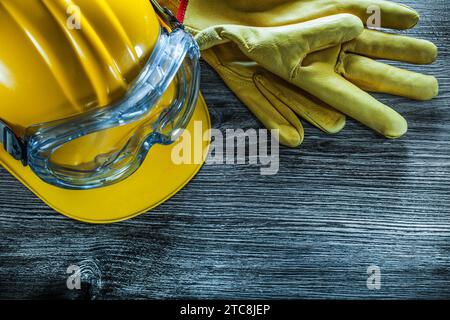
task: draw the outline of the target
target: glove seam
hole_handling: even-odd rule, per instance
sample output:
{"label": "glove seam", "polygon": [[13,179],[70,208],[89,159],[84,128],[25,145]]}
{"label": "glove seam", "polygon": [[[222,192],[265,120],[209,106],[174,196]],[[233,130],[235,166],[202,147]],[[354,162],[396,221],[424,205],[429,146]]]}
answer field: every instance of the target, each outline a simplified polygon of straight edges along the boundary
{"label": "glove seam", "polygon": [[251,87],[250,81],[251,83],[253,80],[244,76],[233,70],[229,67],[223,64],[217,57],[214,52],[214,54],[217,59],[217,64],[213,65],[206,61],[209,64],[218,72],[221,77],[221,78],[238,83],[240,85],[248,87]]}
{"label": "glove seam", "polygon": [[340,75],[345,77],[346,72],[345,61],[346,60],[345,57],[347,53],[344,48],[345,47],[342,47],[337,60],[335,68],[335,72]]}
{"label": "glove seam", "polygon": [[[281,91],[277,88],[277,84],[274,84],[274,86],[277,90],[278,92],[277,93],[280,97],[284,97],[287,101],[291,101],[292,107],[289,104],[288,106],[297,116],[311,124],[320,130],[326,133],[330,133],[329,132],[320,122],[315,120],[315,116],[314,113],[307,109],[309,109],[309,108],[302,104],[296,101],[294,96],[289,92],[285,93],[281,93]],[[280,100],[285,104],[287,103],[283,101],[283,98],[279,99]]]}
{"label": "glove seam", "polygon": [[300,73],[301,65],[304,59],[302,56],[296,64],[292,71],[291,70],[290,79],[291,81],[297,78],[298,74]]}

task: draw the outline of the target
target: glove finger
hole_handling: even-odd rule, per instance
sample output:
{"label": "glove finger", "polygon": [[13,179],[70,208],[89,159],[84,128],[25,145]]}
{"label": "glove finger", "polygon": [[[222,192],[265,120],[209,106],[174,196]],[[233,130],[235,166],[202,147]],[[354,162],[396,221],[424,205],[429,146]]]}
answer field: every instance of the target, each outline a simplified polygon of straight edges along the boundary
{"label": "glove finger", "polygon": [[234,44],[229,44],[215,47],[211,49],[203,51],[202,56],[205,61],[216,70],[227,85],[235,94],[247,107],[263,124],[268,130],[279,130],[279,140],[281,144],[290,147],[297,147],[304,141],[304,129],[297,116],[290,110],[280,103],[274,104],[258,89],[254,82],[254,75],[261,69],[256,63],[248,60]]}
{"label": "glove finger", "polygon": [[[261,95],[263,95],[268,103],[269,104],[262,104],[256,107],[249,106],[249,108],[265,126],[280,130],[280,143],[289,147],[296,147],[303,143],[304,137],[304,128],[297,116],[289,107],[269,90],[262,86],[257,85],[258,81],[255,76],[254,82]],[[291,130],[295,128],[296,134]],[[272,125],[274,121],[277,125]]]}
{"label": "glove finger", "polygon": [[345,115],[330,107],[318,99],[305,92],[299,88],[294,86],[275,75],[269,72],[266,72],[255,75],[255,83],[260,90],[265,90],[270,92],[296,113],[296,114],[324,132],[332,134],[340,132],[344,128],[346,121]]}
{"label": "glove finger", "polygon": [[[339,44],[353,39],[363,32],[364,28],[360,20],[355,16],[348,14],[338,15],[317,19],[310,22],[278,27],[263,28],[257,27],[247,27],[236,25],[226,25],[214,27],[210,30],[214,36],[202,36],[202,39],[217,39],[210,43],[224,43],[225,38],[237,45],[239,48],[247,57],[256,62],[262,67],[270,71],[275,72],[282,78],[287,80],[292,77],[293,70],[297,69],[301,61],[311,52],[331,47],[335,47]],[[217,41],[220,37],[221,41]]]}
{"label": "glove finger", "polygon": [[[261,99],[256,103],[249,102],[253,99],[241,99],[252,113],[256,116],[267,129],[272,130],[279,130],[279,141],[282,145],[293,148],[297,147],[303,143],[304,139],[304,128],[298,119],[295,114],[288,115],[291,111],[284,105],[277,100],[269,93],[267,97],[263,95],[264,100]],[[297,122],[294,126],[291,122],[294,116]],[[289,121],[284,117],[289,116]]]}
{"label": "glove finger", "polygon": [[[304,137],[304,129],[298,117],[285,105],[276,99],[267,94],[268,97],[262,93],[254,83],[253,76],[258,68],[254,62],[251,66],[249,62],[229,64],[220,60],[215,52],[219,48],[224,49],[219,52],[224,53],[225,48],[217,47],[212,49],[204,51],[202,55],[206,62],[212,66],[218,73],[227,85],[246,106],[268,130],[279,130],[279,140],[282,145],[289,147],[297,147],[302,144]],[[226,56],[233,56],[234,49]]]}
{"label": "glove finger", "polygon": [[365,30],[360,36],[344,45],[343,50],[347,52],[355,53],[374,58],[393,60],[417,64],[429,64],[435,61],[437,57],[438,51],[437,47],[431,42],[424,40],[394,34],[390,34],[373,30]]}
{"label": "glove finger", "polygon": [[430,100],[438,95],[439,87],[438,81],[435,77],[409,71],[376,61],[369,58],[353,54],[344,54],[339,69],[339,71],[344,77],[364,90],[369,91],[386,93],[418,100]]}
{"label": "glove finger", "polygon": [[331,69],[320,64],[317,65],[306,68],[305,67],[294,81],[300,85],[305,91],[309,92],[334,108],[351,117],[385,136],[389,138],[398,138],[405,134],[407,130],[407,123],[405,119],[394,110],[378,101],[369,94],[336,73]]}
{"label": "glove finger", "polygon": [[314,51],[320,50],[352,40],[361,34],[364,30],[363,24],[356,16],[349,14],[338,14],[300,23],[274,27],[252,27],[236,25],[227,25],[217,26],[210,29],[208,32],[215,35],[210,38],[221,39],[221,41],[215,40],[214,43],[223,43],[224,39],[228,39],[236,43],[244,53],[251,54],[275,54],[278,52],[280,57],[304,55]]}
{"label": "glove finger", "polygon": [[401,30],[413,28],[419,22],[419,14],[413,9],[407,6],[390,1],[378,0],[353,0],[349,1],[343,1],[339,6],[344,8],[340,12],[346,12],[359,16],[365,24],[372,14],[371,9],[380,10],[381,27]]}
{"label": "glove finger", "polygon": [[[318,1],[294,0],[240,0],[228,1],[218,0],[210,1],[191,1],[189,8],[189,12],[194,13],[205,12],[202,19],[195,19],[195,15],[187,21],[187,25],[196,25],[197,30],[202,30],[214,24],[244,24],[257,26],[269,26],[291,24],[340,13],[348,13],[357,15],[365,24],[373,14],[370,9],[375,8],[380,9],[381,26],[386,28],[401,29],[407,29],[416,25],[419,19],[418,13],[411,8],[391,1],[375,0],[322,0]],[[208,2],[213,2],[210,6]]]}

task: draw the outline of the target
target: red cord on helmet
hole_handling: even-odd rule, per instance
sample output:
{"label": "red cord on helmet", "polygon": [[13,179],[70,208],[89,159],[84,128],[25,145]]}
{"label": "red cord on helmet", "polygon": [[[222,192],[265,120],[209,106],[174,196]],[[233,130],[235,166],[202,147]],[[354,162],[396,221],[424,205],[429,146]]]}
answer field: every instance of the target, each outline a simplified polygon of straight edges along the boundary
{"label": "red cord on helmet", "polygon": [[179,9],[177,14],[177,18],[180,23],[183,23],[185,16],[189,1],[190,0],[181,0],[180,3]]}

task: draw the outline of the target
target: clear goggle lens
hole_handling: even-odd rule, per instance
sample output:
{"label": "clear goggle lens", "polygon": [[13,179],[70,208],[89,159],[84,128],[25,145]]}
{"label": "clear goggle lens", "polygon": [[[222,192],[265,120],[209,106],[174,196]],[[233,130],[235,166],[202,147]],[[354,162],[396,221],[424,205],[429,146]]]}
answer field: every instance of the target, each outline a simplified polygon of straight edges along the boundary
{"label": "clear goggle lens", "polygon": [[[121,100],[110,105],[96,109],[75,117],[55,122],[37,125],[28,129],[25,139],[27,143],[27,161],[32,170],[43,180],[58,187],[73,189],[89,189],[107,186],[127,178],[137,170],[145,159],[151,147],[156,144],[173,144],[173,136],[186,127],[192,115],[198,100],[200,76],[200,68],[199,64],[200,52],[193,38],[182,29],[176,29],[170,34],[163,28],[158,43],[140,75],[128,92]],[[75,153],[74,150],[83,150]]]}

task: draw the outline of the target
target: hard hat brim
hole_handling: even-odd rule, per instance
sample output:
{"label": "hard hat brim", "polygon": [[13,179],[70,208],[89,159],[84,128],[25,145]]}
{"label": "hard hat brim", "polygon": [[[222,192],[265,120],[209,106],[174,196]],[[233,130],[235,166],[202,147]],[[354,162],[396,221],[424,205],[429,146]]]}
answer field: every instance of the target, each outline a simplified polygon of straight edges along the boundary
{"label": "hard hat brim", "polygon": [[[137,172],[122,182],[103,188],[88,190],[69,190],[56,187],[44,182],[33,173],[29,167],[25,167],[0,148],[0,164],[50,207],[62,214],[73,219],[84,222],[101,224],[112,223],[129,219],[146,212],[158,206],[168,200],[184,187],[198,172],[202,168],[202,163],[184,164],[178,165],[173,162],[171,156],[174,145],[169,146],[155,145],[150,151],[146,159]],[[211,128],[211,122],[206,104],[201,94],[199,100],[187,129],[190,133],[194,133],[194,122],[201,122],[202,133],[201,137],[191,134],[191,146],[195,143],[202,143],[204,155],[208,152],[210,141],[203,141],[203,134]]]}

